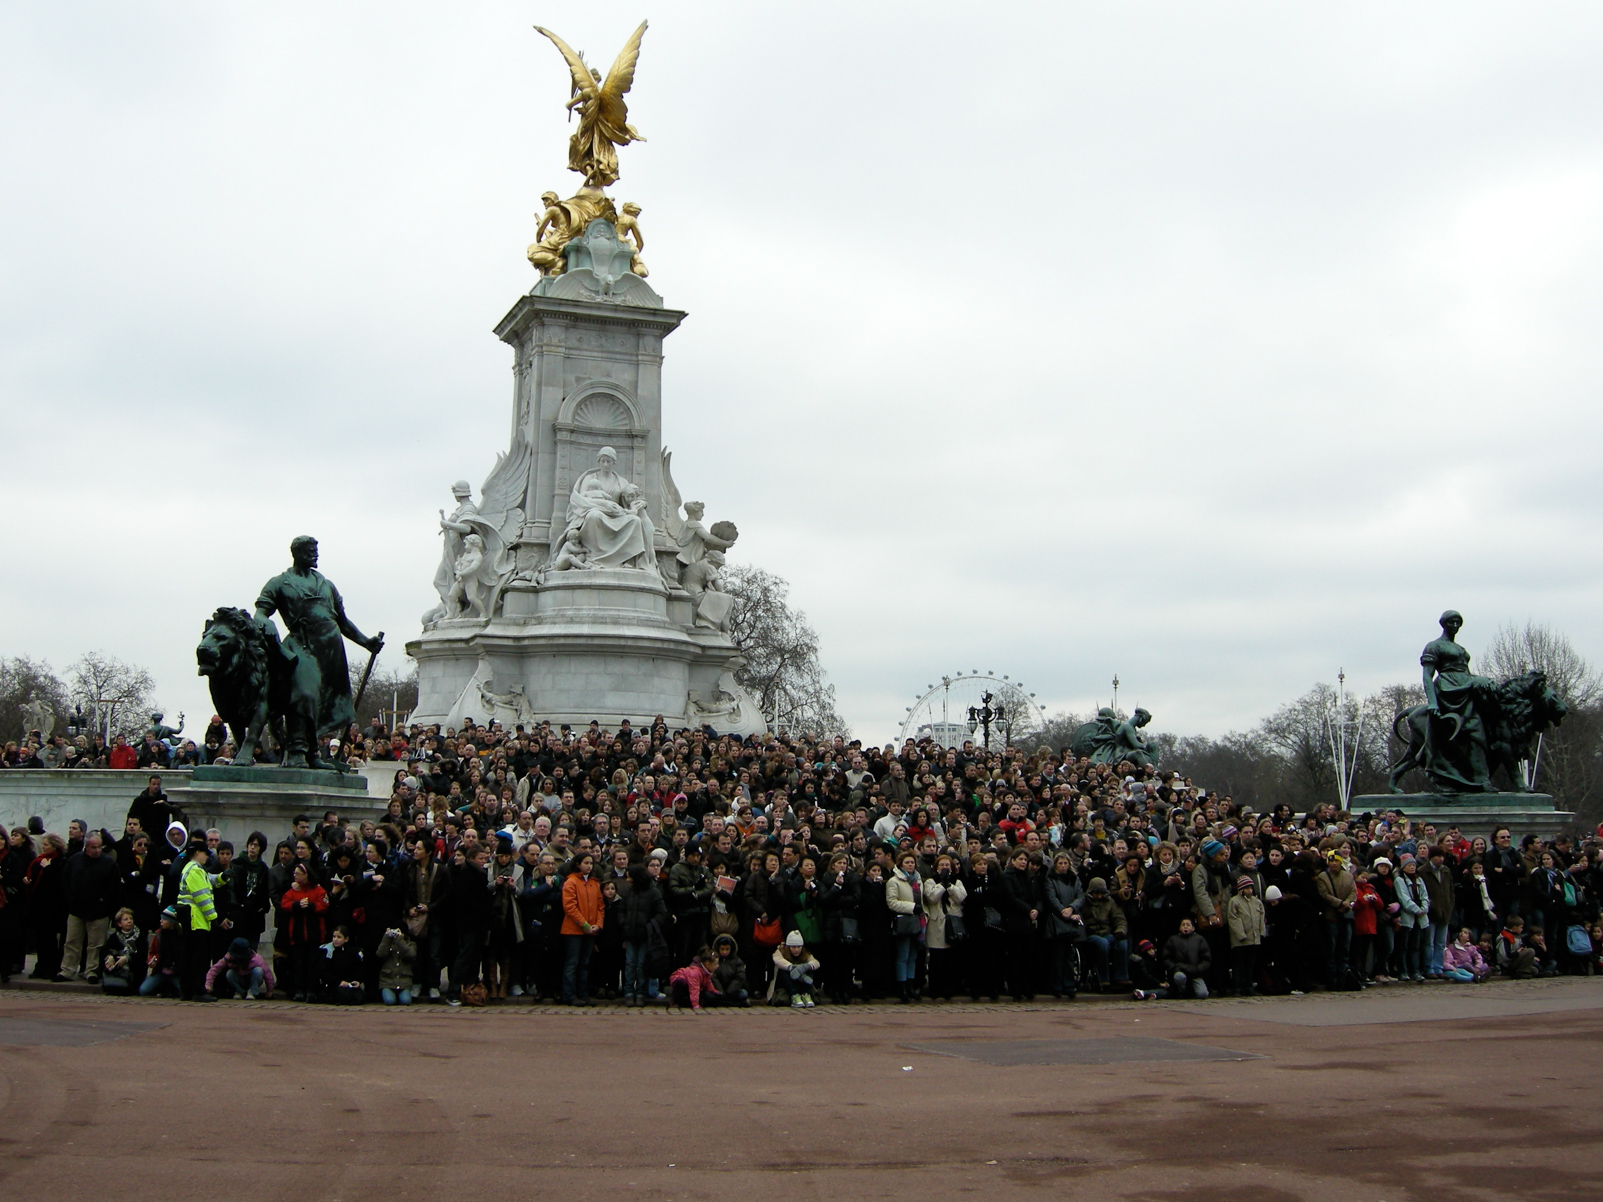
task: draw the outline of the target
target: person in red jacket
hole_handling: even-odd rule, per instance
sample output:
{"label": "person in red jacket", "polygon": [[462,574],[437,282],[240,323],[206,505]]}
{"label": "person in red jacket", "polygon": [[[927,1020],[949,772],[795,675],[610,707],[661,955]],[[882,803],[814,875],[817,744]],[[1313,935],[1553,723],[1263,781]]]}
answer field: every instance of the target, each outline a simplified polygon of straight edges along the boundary
{"label": "person in red jacket", "polygon": [[1364,973],[1367,983],[1373,983],[1375,966],[1384,969],[1384,965],[1370,966],[1369,959],[1375,946],[1379,920],[1386,907],[1386,902],[1374,886],[1370,873],[1359,873],[1356,885],[1357,893],[1354,911],[1354,946],[1352,963],[1357,970]]}
{"label": "person in red jacket", "polygon": [[122,736],[118,735],[113,737],[112,747],[108,760],[110,769],[133,770],[139,765],[136,750],[128,746]]}
{"label": "person in red jacket", "polygon": [[321,886],[311,879],[310,872],[304,861],[295,865],[292,886],[284,892],[280,902],[281,922],[285,926],[290,958],[290,977],[292,998],[297,1001],[308,1001],[317,993],[319,973],[318,950],[323,941],[324,917],[329,905],[327,894]]}

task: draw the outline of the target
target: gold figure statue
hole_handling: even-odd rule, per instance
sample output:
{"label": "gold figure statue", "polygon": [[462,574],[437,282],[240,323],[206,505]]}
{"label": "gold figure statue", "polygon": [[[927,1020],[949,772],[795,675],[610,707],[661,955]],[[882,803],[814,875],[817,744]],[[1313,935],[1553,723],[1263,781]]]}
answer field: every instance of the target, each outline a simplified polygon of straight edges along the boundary
{"label": "gold figure statue", "polygon": [[536,230],[536,243],[528,247],[527,259],[543,275],[560,276],[566,269],[565,247],[574,238],[582,234],[592,220],[602,218],[617,224],[622,238],[622,219],[615,211],[612,200],[597,189],[586,186],[567,201],[559,200],[556,193],[548,191],[541,195],[545,207]]}
{"label": "gold figure statue", "polygon": [[633,202],[625,202],[622,207],[621,214],[615,221],[615,229],[618,239],[626,244],[633,240],[635,252],[631,259],[630,272],[644,279],[649,273],[641,257],[644,246],[643,236],[637,218],[641,210],[639,205]]}
{"label": "gold figure statue", "polygon": [[616,147],[643,139],[627,121],[627,107],[623,98],[632,85],[641,42],[648,23],[643,21],[617,57],[605,80],[559,37],[543,27],[535,26],[536,31],[547,37],[562,54],[572,72],[572,95],[567,105],[570,115],[576,108],[579,113],[579,127],[570,139],[569,169],[582,174],[588,187],[599,189],[617,181],[619,174]]}

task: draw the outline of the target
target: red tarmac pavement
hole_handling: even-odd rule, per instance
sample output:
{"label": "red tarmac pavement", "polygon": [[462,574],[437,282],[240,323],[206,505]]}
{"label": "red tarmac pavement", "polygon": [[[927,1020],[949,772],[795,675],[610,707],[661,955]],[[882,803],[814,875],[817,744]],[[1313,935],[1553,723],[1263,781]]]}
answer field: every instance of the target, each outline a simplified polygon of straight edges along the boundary
{"label": "red tarmac pavement", "polygon": [[[940,1005],[690,1012],[520,1007],[333,1010],[276,1003],[177,1003],[0,991],[0,1198],[384,1200],[484,1198],[802,1199],[990,1197],[1261,1202],[1345,1198],[1382,1201],[1603,1198],[1603,978],[1481,986],[1401,986],[1367,993],[1185,1004]],[[997,1064],[961,1058],[964,1051],[1004,1060],[1243,1054],[1244,1059]]]}

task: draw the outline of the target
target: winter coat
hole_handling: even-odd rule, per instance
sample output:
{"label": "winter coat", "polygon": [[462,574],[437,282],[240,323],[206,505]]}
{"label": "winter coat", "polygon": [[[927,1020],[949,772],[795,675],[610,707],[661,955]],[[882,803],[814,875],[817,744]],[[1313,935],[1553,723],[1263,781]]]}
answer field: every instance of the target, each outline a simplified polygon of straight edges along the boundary
{"label": "winter coat", "polygon": [[568,875],[562,886],[562,898],[563,918],[561,926],[561,935],[582,935],[586,933],[582,924],[587,924],[596,929],[587,933],[593,934],[601,927],[604,921],[604,910],[599,879],[593,874],[586,878],[576,872]]}
{"label": "winter coat", "polygon": [[1189,978],[1205,977],[1211,968],[1211,952],[1205,938],[1194,932],[1190,935],[1177,934],[1167,939],[1162,950],[1166,976],[1171,978],[1175,972],[1185,972]]}
{"label": "winter coat", "polygon": [[1447,969],[1464,969],[1478,976],[1487,975],[1489,969],[1476,944],[1461,945],[1456,940],[1448,944],[1443,954],[1443,966]]}
{"label": "winter coat", "polygon": [[654,882],[643,889],[631,889],[621,895],[616,913],[623,941],[640,944],[648,940],[649,923],[666,917],[667,910],[661,891]]}
{"label": "winter coat", "polygon": [[1062,912],[1065,908],[1078,913],[1086,896],[1077,876],[1071,872],[1060,876],[1055,873],[1048,873],[1043,879],[1043,911],[1046,933],[1051,937],[1064,937],[1072,939],[1082,939],[1085,934],[1084,922],[1075,922],[1063,917]]}
{"label": "winter coat", "polygon": [[[241,975],[248,978],[252,970],[261,969],[263,973],[263,993],[268,996],[272,994],[275,982],[271,967],[259,953],[253,951],[249,961],[245,966]],[[218,980],[224,977],[227,971],[236,966],[231,963],[228,957],[224,956],[211,965],[206,975],[205,986],[207,993],[212,992]]]}
{"label": "winter coat", "polygon": [[1417,874],[1413,875],[1404,872],[1397,875],[1396,890],[1400,911],[1398,917],[1399,928],[1404,930],[1429,927],[1428,913],[1430,902],[1425,883]]}
{"label": "winter coat", "polygon": [[945,884],[933,877],[924,880],[922,887],[922,906],[926,921],[925,934],[927,947],[931,950],[945,950],[950,946],[946,937],[947,917],[955,914],[961,916],[966,895],[966,889],[960,880],[954,879]]}
{"label": "winter coat", "polygon": [[1255,946],[1261,943],[1267,932],[1264,903],[1256,896],[1243,892],[1231,896],[1225,907],[1230,947]]}
{"label": "winter coat", "polygon": [[1380,916],[1384,913],[1385,903],[1371,882],[1357,883],[1356,903],[1354,913],[1354,934],[1372,936],[1377,933]]}
{"label": "winter coat", "polygon": [[[313,885],[304,890],[292,887],[285,892],[280,902],[280,925],[285,929],[287,941],[292,946],[315,945],[323,943],[324,916],[328,908],[328,897],[320,885]],[[303,908],[298,903],[305,898],[310,904]]]}
{"label": "winter coat", "polygon": [[[1009,868],[1001,874],[1001,888],[996,894],[1006,934],[1014,937],[1027,936],[1034,931],[1029,912],[1037,908],[1033,883],[1027,872]],[[1119,916],[1122,924],[1122,910]]]}
{"label": "winter coat", "polygon": [[380,966],[378,987],[396,990],[410,990],[412,985],[411,965],[416,958],[416,943],[403,932],[399,935],[387,930],[376,947],[374,954]]}
{"label": "winter coat", "polygon": [[1128,935],[1128,924],[1122,907],[1111,894],[1087,894],[1080,910],[1086,935],[1107,938],[1117,938]]}
{"label": "winter coat", "polygon": [[861,886],[861,881],[856,873],[847,869],[842,880],[838,880],[836,873],[828,872],[820,876],[819,903],[824,913],[824,938],[826,942],[838,942],[842,937],[843,919],[857,920]]}
{"label": "winter coat", "polygon": [[1322,917],[1327,921],[1334,921],[1351,915],[1351,909],[1342,905],[1343,901],[1356,903],[1356,881],[1349,870],[1328,867],[1315,875],[1315,882],[1321,907]]}
{"label": "winter coat", "polygon": [[669,978],[670,995],[674,983],[682,983],[686,985],[692,1009],[699,1011],[703,994],[717,992],[714,978],[699,960],[693,960],[690,964],[674,971]]}
{"label": "winter coat", "polygon": [[748,988],[746,966],[737,953],[732,953],[725,957],[720,957],[719,963],[712,976],[717,992],[727,995],[733,995]]}
{"label": "winter coat", "polygon": [[65,868],[65,884],[68,913],[72,916],[85,920],[109,919],[116,910],[120,889],[120,880],[116,861],[104,849],[98,857],[91,857],[85,852],[79,852],[68,859]]}

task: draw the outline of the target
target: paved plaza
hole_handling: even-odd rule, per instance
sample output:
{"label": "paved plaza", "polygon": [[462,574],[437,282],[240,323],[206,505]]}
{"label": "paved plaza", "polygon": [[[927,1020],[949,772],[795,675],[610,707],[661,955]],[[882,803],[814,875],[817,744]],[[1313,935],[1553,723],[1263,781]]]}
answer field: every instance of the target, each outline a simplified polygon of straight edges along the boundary
{"label": "paved plaza", "polygon": [[480,1010],[311,1008],[273,1003],[180,1004],[12,990],[1,993],[0,1192],[19,1198],[48,1178],[52,1198],[150,1198],[435,1199],[443,1196],[682,1199],[1023,1197],[1278,1202],[1305,1199],[1595,1199],[1603,1161],[1597,1078],[1603,1063],[1603,979],[1569,979],[1185,1004],[937,1005],[703,1012],[503,1006]]}

